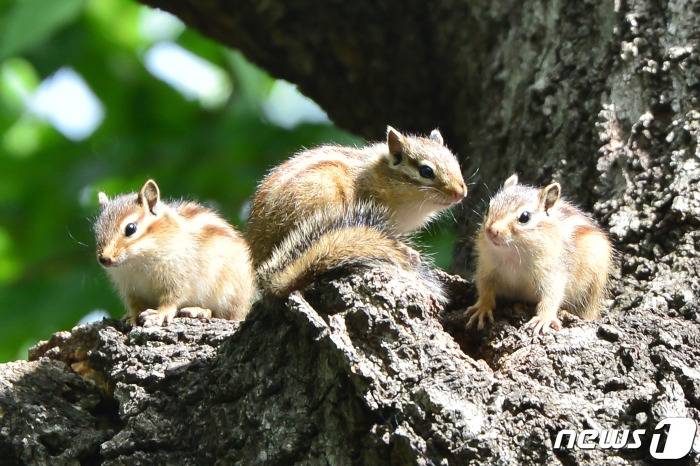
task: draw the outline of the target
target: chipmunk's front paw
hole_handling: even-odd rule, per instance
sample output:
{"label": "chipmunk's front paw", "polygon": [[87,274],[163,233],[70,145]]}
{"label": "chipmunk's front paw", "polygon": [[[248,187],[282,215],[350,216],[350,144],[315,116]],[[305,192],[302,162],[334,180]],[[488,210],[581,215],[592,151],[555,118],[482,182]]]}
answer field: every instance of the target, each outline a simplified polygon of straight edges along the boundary
{"label": "chipmunk's front paw", "polygon": [[177,314],[177,309],[160,310],[152,309],[147,309],[140,314],[139,319],[143,326],[159,326],[168,325],[174,318]]}
{"label": "chipmunk's front paw", "polygon": [[212,311],[209,309],[198,307],[186,307],[181,309],[176,313],[180,317],[186,317],[196,319],[210,319],[212,316]]}
{"label": "chipmunk's front paw", "polygon": [[526,323],[525,327],[532,330],[533,337],[543,332],[543,334],[548,333],[550,329],[557,331],[561,329],[562,327],[561,321],[557,318],[556,314],[554,315],[537,315],[530,320]]}
{"label": "chipmunk's front paw", "polygon": [[484,328],[487,321],[494,323],[493,310],[487,307],[483,306],[477,302],[477,303],[471,306],[466,310],[464,314],[465,318],[469,317],[469,318],[466,324],[467,328],[471,327],[475,324],[477,324],[477,329],[480,330]]}

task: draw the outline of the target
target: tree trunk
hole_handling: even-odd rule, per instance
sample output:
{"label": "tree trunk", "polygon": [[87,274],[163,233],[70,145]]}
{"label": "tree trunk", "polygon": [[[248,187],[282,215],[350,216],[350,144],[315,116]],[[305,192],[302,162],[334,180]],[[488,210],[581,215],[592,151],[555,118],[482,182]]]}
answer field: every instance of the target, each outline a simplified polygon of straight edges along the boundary
{"label": "tree trunk", "polygon": [[[506,306],[497,310],[497,322],[484,333],[464,332],[457,313],[475,299],[470,284],[447,276],[453,300],[448,309],[440,309],[420,284],[407,283],[397,271],[357,271],[328,278],[286,301],[260,303],[243,325],[222,321],[206,324],[182,319],[166,329],[132,329],[114,321],[75,329],[35,348],[32,361],[0,365],[0,456],[13,462],[50,463],[60,460],[112,463],[287,463],[376,464],[550,463],[624,464],[649,457],[651,435],[660,419],[676,415],[700,421],[700,243],[700,33],[700,0],[642,0],[537,2],[448,0],[440,2],[368,2],[145,0],[174,13],[204,33],[237,48],[272,73],[293,82],[324,108],[338,125],[367,137],[379,137],[387,124],[424,133],[437,125],[460,156],[466,176],[478,171],[462,212],[454,271],[467,275],[472,266],[470,236],[483,211],[483,200],[514,171],[533,185],[560,180],[564,194],[589,210],[610,231],[619,252],[619,266],[612,283],[612,296],[600,321],[587,323],[566,315],[562,331],[532,340],[521,327],[527,317]],[[645,429],[642,448],[605,449],[553,448],[558,431]],[[700,439],[686,461],[700,462]]]}

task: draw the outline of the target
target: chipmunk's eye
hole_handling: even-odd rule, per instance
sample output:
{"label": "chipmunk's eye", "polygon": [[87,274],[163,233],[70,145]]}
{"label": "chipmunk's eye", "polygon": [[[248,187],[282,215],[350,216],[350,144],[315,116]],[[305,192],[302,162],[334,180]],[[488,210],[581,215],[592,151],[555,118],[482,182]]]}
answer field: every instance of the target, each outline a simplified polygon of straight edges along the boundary
{"label": "chipmunk's eye", "polygon": [[528,211],[523,211],[520,215],[518,219],[519,222],[523,224],[525,224],[529,222],[531,218],[531,213]]}
{"label": "chipmunk's eye", "polygon": [[130,223],[126,225],[124,233],[126,237],[132,236],[137,230],[137,225],[134,223]]}
{"label": "chipmunk's eye", "polygon": [[418,170],[421,177],[431,179],[435,178],[435,174],[433,169],[429,166],[425,165],[421,165]]}

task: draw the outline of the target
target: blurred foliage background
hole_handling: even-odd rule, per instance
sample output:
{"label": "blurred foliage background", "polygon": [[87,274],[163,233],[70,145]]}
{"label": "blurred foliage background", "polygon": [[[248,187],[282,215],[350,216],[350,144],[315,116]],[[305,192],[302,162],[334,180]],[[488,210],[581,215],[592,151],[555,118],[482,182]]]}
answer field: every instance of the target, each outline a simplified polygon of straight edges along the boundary
{"label": "blurred foliage background", "polygon": [[[244,229],[247,202],[258,181],[270,167],[300,149],[326,142],[360,145],[363,141],[334,127],[322,109],[301,94],[291,84],[273,79],[238,53],[206,39],[187,28],[174,17],[127,0],[0,0],[0,362],[26,357],[27,348],[54,332],[107,315],[121,317],[125,311],[95,259],[91,223],[97,211],[96,193],[102,189],[110,195],[137,190],[148,176],[157,180],[165,197],[189,197],[216,205],[229,220]],[[449,266],[453,239],[448,219],[424,233],[421,239],[441,267]]]}

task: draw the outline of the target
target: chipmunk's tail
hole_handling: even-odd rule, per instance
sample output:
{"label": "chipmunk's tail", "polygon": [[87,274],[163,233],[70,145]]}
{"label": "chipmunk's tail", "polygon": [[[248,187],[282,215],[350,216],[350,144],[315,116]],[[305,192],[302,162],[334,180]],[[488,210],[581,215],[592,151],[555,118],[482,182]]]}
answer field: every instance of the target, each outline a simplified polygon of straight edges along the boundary
{"label": "chipmunk's tail", "polygon": [[430,268],[425,265],[402,236],[391,227],[387,210],[369,202],[361,202],[341,212],[328,210],[319,213],[300,223],[276,248],[269,259],[258,268],[257,273],[260,286],[264,292],[277,296],[285,296],[295,290],[304,288],[323,274],[336,270],[375,267],[390,265],[416,275],[440,301],[445,301],[442,285]]}

